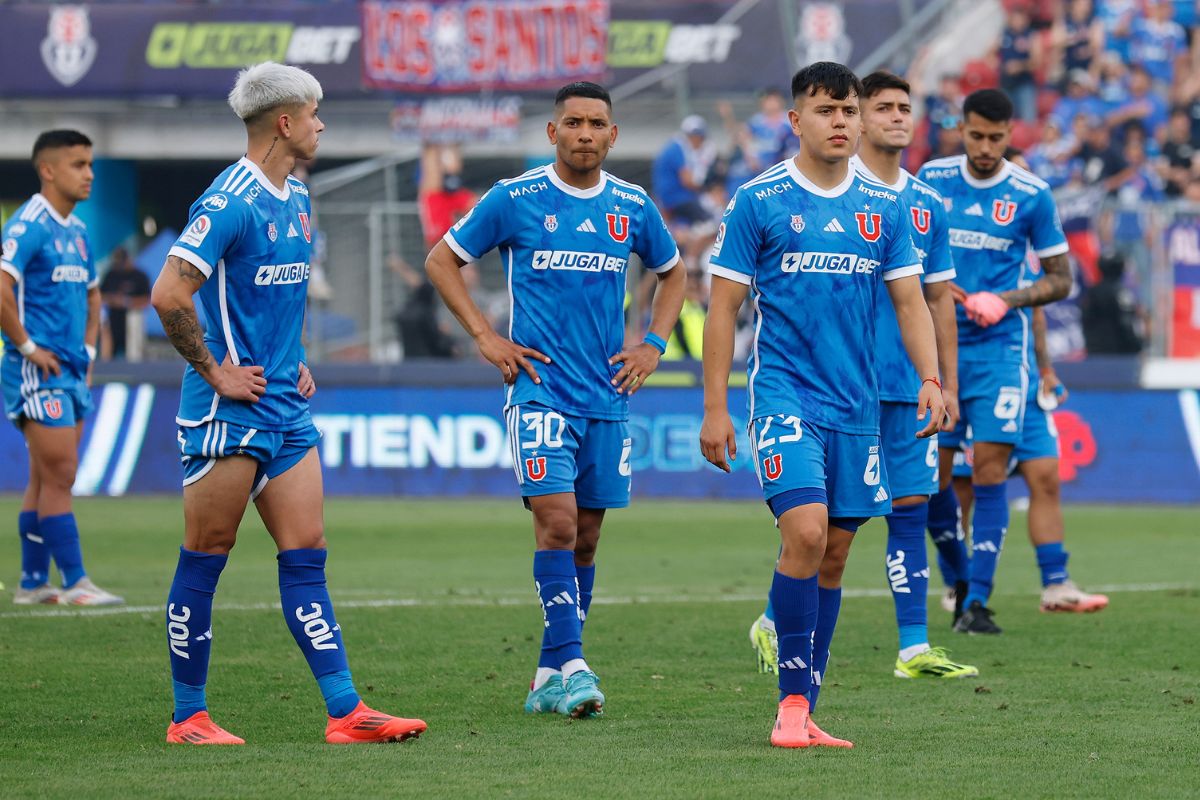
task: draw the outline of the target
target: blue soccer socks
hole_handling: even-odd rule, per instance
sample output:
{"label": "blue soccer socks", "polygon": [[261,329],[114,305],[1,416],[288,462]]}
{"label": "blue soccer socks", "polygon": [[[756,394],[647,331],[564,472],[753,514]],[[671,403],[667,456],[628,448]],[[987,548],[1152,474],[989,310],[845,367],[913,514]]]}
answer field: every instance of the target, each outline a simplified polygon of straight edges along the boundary
{"label": "blue soccer socks", "polygon": [[770,601],[774,614],[778,643],[779,686],[781,697],[794,694],[807,696],[812,684],[813,633],[816,626],[818,607],[817,575],[803,579],[792,578],[775,571],[770,592]]}
{"label": "blue soccer socks", "polygon": [[810,711],[815,711],[821,687],[827,668],[832,640],[840,611],[842,588],[829,589],[817,587],[818,609],[815,629],[812,639],[812,682],[808,695]]}
{"label": "blue soccer socks", "polygon": [[302,548],[279,552],[277,556],[281,604],[285,620],[318,683],[331,717],[344,717],[356,708],[360,700],[351,678],[341,633],[327,589],[325,573],[327,550]]}
{"label": "blue soccer socks", "polygon": [[568,550],[540,550],[534,552],[533,571],[535,586],[543,610],[544,628],[543,646],[538,668],[558,669],[569,662],[583,660],[580,592],[573,552]]}
{"label": "blue soccer socks", "polygon": [[213,597],[220,576],[229,556],[189,551],[181,547],[176,573],[168,595],[166,620],[175,705],[173,721],[177,723],[206,708],[205,690],[212,640],[211,622]]}
{"label": "blue soccer socks", "polygon": [[1035,551],[1043,587],[1058,583],[1063,583],[1069,579],[1067,564],[1069,555],[1064,549],[1062,541],[1035,546]]}
{"label": "blue soccer socks", "polygon": [[39,530],[37,510],[20,511],[18,518],[18,530],[21,543],[21,569],[20,588],[30,590],[47,583],[49,578],[50,552]]}
{"label": "blue soccer socks", "polygon": [[929,569],[925,538],[925,530],[928,520],[929,505],[923,502],[914,505],[894,506],[892,513],[886,517],[888,530],[885,564],[888,582],[892,593],[899,635],[899,649],[901,650],[928,643],[927,618],[927,597],[929,578]]}
{"label": "blue soccer socks", "polygon": [[64,588],[69,588],[86,575],[82,557],[78,530],[74,514],[69,513],[39,518],[38,524],[39,532],[52,555],[62,577]]}
{"label": "blue soccer socks", "polygon": [[596,567],[594,563],[588,566],[575,566],[579,596],[579,604],[581,624],[586,622],[591,603],[595,579]]}
{"label": "blue soccer socks", "polygon": [[969,556],[964,539],[961,534],[959,519],[959,506],[953,488],[949,486],[931,496],[928,505],[928,529],[938,552],[937,560],[945,585],[952,587],[958,582],[968,581],[969,565]]}
{"label": "blue soccer socks", "polygon": [[986,607],[992,590],[995,572],[1009,522],[1009,514],[1005,483],[993,485],[974,485],[975,503],[972,530],[972,553],[970,563],[968,592],[963,607],[968,609],[972,602],[978,601]]}

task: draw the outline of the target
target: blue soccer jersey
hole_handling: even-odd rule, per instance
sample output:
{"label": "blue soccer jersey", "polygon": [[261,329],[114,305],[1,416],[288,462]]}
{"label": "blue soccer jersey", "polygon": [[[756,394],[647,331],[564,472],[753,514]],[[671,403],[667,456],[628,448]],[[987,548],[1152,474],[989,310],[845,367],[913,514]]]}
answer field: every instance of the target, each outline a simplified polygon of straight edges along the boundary
{"label": "blue soccer jersey", "polygon": [[[898,194],[905,209],[905,217],[910,226],[909,232],[924,270],[922,277],[924,284],[952,280],[956,275],[949,248],[948,229],[943,200],[937,192],[902,169],[897,184],[885,184],[856,155],[851,160],[851,165],[870,181],[887,185]],[[904,346],[893,306],[888,297],[880,297],[877,303],[877,343],[876,352],[880,400],[891,402],[916,403],[924,376],[919,376]]]}
{"label": "blue soccer jersey", "polygon": [[[993,177],[980,181],[969,174],[965,155],[935,160],[923,166],[918,175],[944,198],[949,220],[949,240],[959,285],[969,293],[981,291],[1000,293],[1018,288],[1027,249],[1032,249],[1041,258],[1067,253],[1068,247],[1049,186],[1035,175],[1007,161]],[[984,329],[968,319],[964,310],[958,307],[959,361],[1023,363],[1029,334],[1028,313],[1008,313],[995,325]]]}
{"label": "blue soccer jersey", "polygon": [[186,366],[177,423],[191,428],[215,419],[261,430],[282,431],[298,429],[311,423],[308,401],[298,392],[299,366],[304,357],[301,341],[312,247],[309,191],[301,182],[289,176],[283,188],[273,186],[256,164],[244,158],[224,170],[191,208],[189,224],[169,252],[195,266],[208,278],[196,295],[209,323],[204,340],[218,363],[228,356],[234,365],[263,367],[268,389],[256,404],[220,397],[190,365]]}
{"label": "blue soccer jersey", "polygon": [[[14,277],[19,319],[29,336],[39,347],[52,351],[63,365],[77,376],[84,375],[90,362],[84,346],[88,310],[88,290],[99,285],[84,223],[73,215],[63,218],[41,194],[36,194],[21,206],[3,229],[0,269]],[[16,355],[16,349],[5,335],[4,346]]]}
{"label": "blue soccer jersey", "polygon": [[755,335],[748,363],[749,419],[789,413],[832,430],[853,434],[879,434],[879,400],[876,371],[876,307],[880,282],[922,273],[899,194],[882,185],[866,180],[851,168],[841,185],[828,190],[813,185],[788,158],[741,187],[728,205],[712,251],[709,269],[713,275],[751,286]]}
{"label": "blue soccer jersey", "polygon": [[535,363],[542,383],[536,384],[521,370],[506,394],[506,407],[534,402],[560,413],[594,419],[625,420],[628,415],[628,398],[609,383],[620,369],[607,361],[623,348],[626,271],[631,253],[636,253],[647,270],[660,273],[674,267],[679,254],[658,210],[643,188],[603,173],[597,186],[582,191],[561,181],[552,165],[533,169],[515,178],[498,182],[443,238],[462,260],[471,262],[499,247],[506,273],[511,305],[509,339],[549,356],[551,364]]}

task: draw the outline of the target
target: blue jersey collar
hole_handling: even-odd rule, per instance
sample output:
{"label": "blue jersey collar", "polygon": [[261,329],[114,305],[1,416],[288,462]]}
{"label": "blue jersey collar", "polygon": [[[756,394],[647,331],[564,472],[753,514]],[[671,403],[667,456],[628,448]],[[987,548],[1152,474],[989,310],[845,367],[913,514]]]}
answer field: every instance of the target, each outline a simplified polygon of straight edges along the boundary
{"label": "blue jersey collar", "polygon": [[552,163],[544,168],[546,174],[551,183],[565,193],[577,198],[586,199],[594,198],[603,192],[607,184],[607,173],[602,170],[599,182],[594,186],[587,189],[580,189],[570,186],[559,177]]}
{"label": "blue jersey collar", "polygon": [[262,171],[260,167],[245,156],[243,156],[238,163],[250,171],[254,176],[257,181],[265,190],[278,199],[285,202],[289,199],[291,191],[290,186],[286,179],[282,189],[275,187]]}
{"label": "blue jersey collar", "polygon": [[890,184],[875,174],[861,158],[857,153],[851,157],[850,162],[852,169],[857,169],[865,177],[869,180],[892,189],[898,192],[902,192],[907,185],[910,175],[902,166],[899,171],[899,178],[895,184]]}
{"label": "blue jersey collar", "polygon": [[36,200],[40,202],[50,217],[56,221],[61,226],[66,227],[71,224],[71,219],[62,217],[44,196],[40,192],[34,194],[31,199],[31,202]]}

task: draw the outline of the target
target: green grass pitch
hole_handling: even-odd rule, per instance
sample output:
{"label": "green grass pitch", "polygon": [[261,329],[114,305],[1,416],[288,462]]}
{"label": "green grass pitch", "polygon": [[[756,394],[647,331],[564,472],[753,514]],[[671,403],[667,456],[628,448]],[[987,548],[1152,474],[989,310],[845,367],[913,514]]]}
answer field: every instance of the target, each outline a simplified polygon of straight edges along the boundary
{"label": "green grass pitch", "polygon": [[[87,500],[77,503],[89,571],[99,584],[125,595],[133,607],[113,614],[21,610],[0,599],[0,797],[580,797],[944,797],[948,798],[1195,797],[1200,786],[1200,514],[1195,509],[1071,508],[1066,515],[1073,576],[1087,587],[1110,590],[1110,609],[1089,616],[1039,614],[1037,571],[1022,515],[1015,513],[993,603],[1005,634],[994,639],[953,634],[934,597],[930,599],[931,639],[983,673],[978,680],[936,683],[895,679],[895,618],[885,589],[882,524],[873,522],[858,534],[818,719],[829,732],[855,740],[854,751],[780,751],[767,746],[776,697],[773,677],[756,674],[746,634],[768,585],[778,540],[762,504],[642,502],[610,516],[600,549],[596,598],[586,631],[587,654],[609,699],[604,718],[584,721],[527,716],[520,710],[535,662],[541,624],[530,577],[530,521],[518,502],[338,500],[328,503],[329,577],[357,685],[369,704],[388,712],[425,718],[431,729],[417,741],[390,746],[334,747],[323,744],[324,709],[315,685],[280,616],[272,545],[251,510],[218,591],[208,698],[215,720],[249,741],[241,748],[187,748],[163,743],[171,704],[162,607],[173,572],[182,523],[179,500],[164,498]],[[3,548],[2,579],[12,590],[17,573],[15,533]],[[17,500],[0,498],[0,520],[15,520]]]}

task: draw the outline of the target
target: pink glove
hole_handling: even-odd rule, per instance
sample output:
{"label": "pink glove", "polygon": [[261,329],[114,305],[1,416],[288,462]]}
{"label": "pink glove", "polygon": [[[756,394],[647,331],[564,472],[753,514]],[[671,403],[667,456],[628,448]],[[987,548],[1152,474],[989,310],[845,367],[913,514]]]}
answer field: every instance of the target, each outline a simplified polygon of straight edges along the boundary
{"label": "pink glove", "polygon": [[963,304],[969,318],[981,327],[988,327],[1000,321],[1009,310],[1008,304],[996,294],[989,292],[977,292],[967,296]]}

